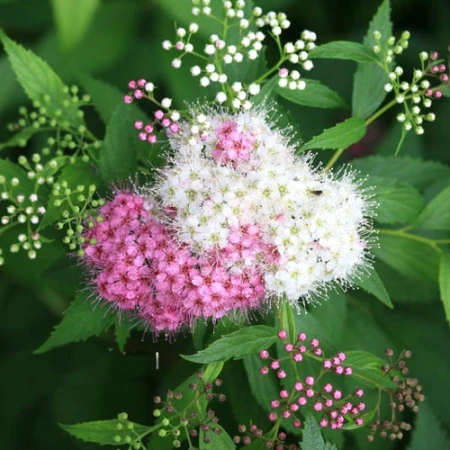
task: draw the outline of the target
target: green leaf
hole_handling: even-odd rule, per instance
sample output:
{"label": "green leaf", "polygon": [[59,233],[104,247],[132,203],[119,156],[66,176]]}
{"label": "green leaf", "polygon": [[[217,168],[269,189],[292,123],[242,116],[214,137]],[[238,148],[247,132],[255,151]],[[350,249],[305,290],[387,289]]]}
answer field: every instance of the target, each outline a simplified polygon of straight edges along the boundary
{"label": "green leaf", "polygon": [[373,51],[373,50],[364,45],[355,42],[347,41],[334,41],[318,46],[309,53],[310,59],[337,59],[350,60],[361,63],[380,63],[380,59]]}
{"label": "green leaf", "polygon": [[434,413],[428,403],[424,403],[420,407],[415,423],[410,443],[409,442],[408,450],[417,450],[432,449],[441,450],[450,448],[450,437],[446,434]]}
{"label": "green leaf", "polygon": [[[205,450],[232,450],[237,449],[232,439],[224,429],[219,424],[215,424],[212,426],[213,430],[208,430],[208,432],[204,432],[201,428],[200,441],[200,449]],[[210,441],[206,444],[203,440],[202,435],[209,437]],[[216,434],[215,429],[219,432]]]}
{"label": "green leaf", "polygon": [[32,127],[27,127],[17,132],[12,136],[11,136],[9,140],[1,144],[0,145],[0,150],[11,147],[25,147],[27,143],[39,130]]}
{"label": "green leaf", "polygon": [[100,0],[52,0],[53,12],[58,32],[60,43],[65,50],[69,50],[77,45],[83,37],[89,26],[100,4]]}
{"label": "green leaf", "polygon": [[17,178],[19,181],[19,185],[13,188],[13,194],[21,194],[27,197],[34,192],[34,182],[28,179],[26,171],[21,167],[6,159],[0,159],[0,175],[4,176],[6,180],[6,184],[9,186],[11,178]]}
{"label": "green leaf", "polygon": [[220,374],[224,366],[224,362],[220,361],[221,362],[217,362],[209,364],[208,364],[205,370],[204,370],[202,378],[204,383],[211,383],[217,379],[217,378]]}
{"label": "green leaf", "polygon": [[106,184],[112,181],[123,180],[133,175],[137,169],[137,148],[138,138],[133,127],[133,120],[130,114],[130,110],[123,104],[116,108],[108,125],[105,138],[100,153],[99,167],[101,177]]}
{"label": "green leaf", "polygon": [[353,377],[360,383],[372,387],[376,386],[378,388],[396,388],[397,386],[381,369],[386,362],[369,352],[365,351],[354,350],[354,351],[345,351],[346,357],[345,364],[353,368]]}
{"label": "green leaf", "polygon": [[248,380],[254,399],[261,407],[264,411],[269,412],[271,411],[270,405],[270,401],[278,397],[279,395],[279,384],[273,371],[269,371],[267,375],[263,375],[259,372],[260,368],[264,365],[262,360],[256,355],[249,355],[243,359],[244,366],[247,374]]}
{"label": "green leaf", "polygon": [[[384,89],[384,86],[388,80],[388,76],[381,67],[368,63],[359,63],[354,78],[352,102],[352,114],[359,117],[366,118],[376,111],[386,97],[387,93]],[[391,9],[389,0],[384,0],[371,22],[366,35],[363,41],[364,46],[371,50],[375,42],[373,35],[374,31],[379,31],[382,36],[382,43],[392,35],[392,23],[390,19],[390,15]]]}
{"label": "green leaf", "polygon": [[115,336],[117,345],[120,352],[124,351],[128,339],[131,333],[131,329],[137,324],[124,315],[122,317],[118,316],[115,321]]}
{"label": "green leaf", "polygon": [[444,251],[441,256],[440,266],[439,273],[439,278],[440,296],[443,303],[444,308],[447,321],[450,323],[450,253]]}
{"label": "green leaf", "polygon": [[288,301],[284,300],[282,302],[281,315],[282,313],[282,321],[285,331],[287,331],[290,342],[294,343],[297,339],[295,320],[295,315],[296,311],[295,311],[293,306]]}
{"label": "green leaf", "polygon": [[437,282],[438,277],[439,255],[438,251],[426,243],[408,238],[408,235],[387,235],[380,234],[378,238],[380,247],[372,249],[375,256],[407,277],[431,280]]}
{"label": "green leaf", "polygon": [[423,207],[424,203],[422,196],[415,188],[408,184],[390,179],[375,177],[369,177],[363,186],[371,186],[370,194],[372,199],[377,202],[378,206],[376,212],[375,221],[384,224],[407,224],[417,217]]}
{"label": "green leaf", "polygon": [[136,441],[136,436],[147,432],[152,428],[132,422],[115,419],[112,420],[106,420],[81,423],[70,425],[59,424],[62,429],[71,435],[86,442],[96,443],[102,445],[112,445],[117,446],[125,444],[128,436],[131,438],[131,442]]}
{"label": "green leaf", "polygon": [[50,336],[34,353],[38,354],[46,352],[54,348],[65,345],[69,343],[83,341],[93,336],[97,336],[107,330],[114,323],[115,315],[109,312],[109,305],[103,304],[94,305],[90,299],[90,292],[80,292],[65,312],[62,320],[55,328]]}
{"label": "green leaf", "polygon": [[390,308],[394,307],[392,303],[391,299],[387,290],[375,269],[371,268],[369,272],[357,277],[353,280],[355,284],[363,289],[367,292],[373,295],[384,304]]}
{"label": "green leaf", "polygon": [[205,349],[193,355],[181,355],[185,359],[197,363],[202,363],[206,364],[218,361],[225,361],[229,359],[239,359],[249,355],[258,353],[260,350],[269,348],[277,339],[277,333],[274,328],[262,325],[258,325],[244,328],[229,334],[215,341]]}
{"label": "green leaf", "polygon": [[46,62],[29,50],[24,48],[6,36],[6,35],[0,28],[0,38],[8,55],[10,62],[19,82],[22,86],[30,99],[38,102],[45,107],[49,116],[59,120],[66,121],[73,126],[78,126],[83,124],[83,120],[78,116],[78,109],[72,101],[69,93],[64,91],[64,84],[58,76],[50,67]]}
{"label": "green leaf", "polygon": [[436,161],[423,161],[419,159],[404,156],[398,157],[390,156],[386,157],[378,156],[370,156],[352,161],[351,166],[365,174],[399,180],[415,186],[417,188],[422,189],[429,184],[439,178],[450,178],[450,167]]}
{"label": "green leaf", "polygon": [[349,422],[345,424],[342,428],[345,430],[354,430],[363,427],[367,424],[371,423],[373,420],[377,412],[376,408],[367,412],[360,416],[363,420],[363,425],[357,425],[357,424],[353,422]]}
{"label": "green leaf", "polygon": [[305,422],[305,428],[303,433],[302,446],[301,445],[302,450],[326,450],[325,443],[321,433],[320,428],[313,416],[307,415]]}
{"label": "green leaf", "polygon": [[346,148],[362,139],[366,132],[366,126],[364,120],[358,117],[352,117],[332,127],[327,129],[321,134],[314,137],[301,148],[302,151],[310,149],[335,149]]}
{"label": "green leaf", "polygon": [[450,230],[450,185],[444,189],[430,201],[416,220],[415,220],[413,225],[418,228],[433,230]]}
{"label": "green leaf", "polygon": [[298,105],[320,108],[347,108],[345,101],[335,92],[327,86],[320,83],[319,81],[310,79],[303,79],[306,83],[306,88],[303,90],[293,90],[286,88],[282,88],[278,86],[275,88],[275,92],[287,100]]}

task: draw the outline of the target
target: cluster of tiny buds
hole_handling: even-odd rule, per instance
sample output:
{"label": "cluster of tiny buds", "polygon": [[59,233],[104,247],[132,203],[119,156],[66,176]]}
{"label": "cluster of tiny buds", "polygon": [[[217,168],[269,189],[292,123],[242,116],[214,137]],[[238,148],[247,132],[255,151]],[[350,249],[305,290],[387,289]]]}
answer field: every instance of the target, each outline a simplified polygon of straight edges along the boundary
{"label": "cluster of tiny buds", "polygon": [[[352,375],[352,368],[341,364],[346,360],[346,356],[342,351],[330,359],[325,359],[323,351],[320,347],[320,342],[316,339],[310,339],[306,346],[307,338],[306,333],[299,333],[294,344],[287,341],[287,334],[286,330],[280,330],[277,337],[284,342],[284,350],[288,358],[297,363],[301,363],[306,355],[322,361],[322,370],[318,377],[307,376],[303,379],[296,379],[293,383],[291,391],[284,389],[280,391],[279,398],[271,400],[270,407],[275,410],[269,414],[269,421],[276,422],[280,417],[292,420],[292,425],[296,428],[302,427],[302,421],[295,415],[300,408],[309,406],[317,413],[323,414],[318,424],[324,428],[339,429],[344,426],[345,420],[349,420],[358,426],[362,426],[364,421],[361,416],[365,408],[365,404],[359,400],[364,394],[362,389],[358,389],[350,395],[345,396],[341,390],[336,388],[330,383],[323,384],[320,380],[326,372],[332,372],[338,375]],[[283,379],[287,377],[287,372],[280,367],[283,359],[272,359],[267,350],[262,350],[259,355],[264,360],[271,359],[270,366],[265,366],[260,369],[261,375],[267,375],[271,369],[275,371],[278,378]],[[351,402],[352,398],[356,399],[356,402]]]}
{"label": "cluster of tiny buds", "polygon": [[[199,436],[198,429],[201,428],[204,434],[203,440],[205,444],[211,442],[208,432],[219,434],[222,428],[217,427],[219,420],[212,409],[207,410],[206,418],[200,421],[198,412],[194,410],[185,411],[176,409],[177,404],[183,397],[183,393],[167,390],[166,399],[162,400],[159,396],[154,397],[154,403],[159,407],[153,411],[154,417],[163,417],[163,413],[172,414],[171,418],[164,417],[161,423],[163,427],[157,432],[162,438],[171,435],[175,438],[173,445],[176,449],[182,445],[179,439],[181,427],[188,429],[191,437],[195,438]],[[223,381],[218,378],[209,383],[205,383],[203,379],[204,372],[200,371],[196,374],[200,382],[194,382],[189,385],[189,390],[193,391],[196,400],[203,396],[208,403],[216,398],[220,402],[226,401],[226,395],[213,392],[214,387],[222,387]],[[178,420],[173,417],[174,413]]]}
{"label": "cluster of tiny buds", "polygon": [[286,444],[287,435],[285,432],[281,431],[277,433],[276,439],[270,439],[264,438],[264,433],[262,429],[258,428],[258,425],[252,424],[248,427],[242,424],[238,426],[238,430],[243,436],[235,435],[232,441],[236,444],[241,444],[241,443],[245,446],[251,444],[252,440],[257,439],[265,439],[264,448],[278,450],[299,450],[299,446],[296,444]]}
{"label": "cluster of tiny buds", "polygon": [[[228,18],[233,18],[244,19],[244,10],[246,2],[243,0],[237,0],[233,3],[232,1],[227,0],[223,0],[223,5],[225,12],[225,16]],[[192,9],[192,13],[195,17],[201,14],[208,16],[212,15],[211,0],[192,0],[193,7]]]}
{"label": "cluster of tiny buds", "polygon": [[394,351],[391,349],[387,349],[386,354],[389,358],[389,363],[381,368],[398,387],[390,392],[390,400],[389,407],[392,412],[392,419],[383,421],[379,420],[374,421],[370,426],[371,431],[368,437],[368,441],[373,441],[376,433],[378,432],[381,438],[388,438],[392,440],[402,439],[403,435],[403,431],[409,431],[411,428],[411,424],[405,421],[397,420],[396,413],[402,413],[407,408],[416,414],[419,410],[419,404],[425,400],[425,396],[422,393],[422,387],[416,378],[409,377],[409,369],[406,362],[412,355],[412,351],[406,350],[401,352],[395,361],[393,361]]}
{"label": "cluster of tiny buds", "polygon": [[128,444],[128,449],[138,450],[144,448],[138,434],[136,433],[134,423],[128,420],[128,414],[124,412],[118,414],[115,427],[117,432],[117,434],[113,436],[113,440],[115,444],[120,445],[124,445]]}
{"label": "cluster of tiny buds", "polygon": [[[146,124],[141,120],[135,121],[134,125],[135,129],[139,131],[139,139],[142,141],[146,141],[151,144],[157,143],[157,137],[155,133],[158,129],[158,126],[166,131],[167,135],[173,134],[179,132],[179,127],[178,120],[180,119],[180,115],[178,111],[171,111],[167,113],[160,109],[159,109],[154,112],[154,121]],[[171,103],[171,99],[165,97],[161,103],[163,107],[170,108]]]}

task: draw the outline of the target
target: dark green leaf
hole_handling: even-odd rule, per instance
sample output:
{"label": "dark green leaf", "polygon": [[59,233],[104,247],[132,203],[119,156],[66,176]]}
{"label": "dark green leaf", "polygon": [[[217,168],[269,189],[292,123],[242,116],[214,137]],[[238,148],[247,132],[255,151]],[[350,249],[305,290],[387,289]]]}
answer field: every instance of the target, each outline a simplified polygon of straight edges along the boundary
{"label": "dark green leaf", "polygon": [[375,386],[379,388],[396,388],[397,386],[381,369],[385,362],[381,359],[369,352],[356,350],[354,351],[345,351],[346,357],[345,364],[353,368],[353,377],[360,383],[369,386]]}
{"label": "dark green leaf", "polygon": [[350,60],[361,63],[380,63],[380,60],[373,50],[364,45],[355,42],[347,41],[334,41],[319,46],[317,47],[309,53],[310,59],[337,59]]}
{"label": "dark green leaf", "polygon": [[302,444],[302,450],[325,450],[325,443],[321,433],[320,428],[313,416],[307,415],[305,422],[305,428],[303,433]]}
{"label": "dark green leaf", "polygon": [[424,203],[422,196],[415,188],[408,184],[390,179],[375,177],[369,177],[364,184],[366,186],[371,186],[370,194],[372,199],[377,202],[375,221],[384,224],[407,224],[415,218],[419,214],[423,207]]}
{"label": "dark green leaf", "polygon": [[60,43],[65,50],[69,50],[77,45],[83,37],[89,26],[93,17],[97,10],[100,4],[100,0],[52,0],[53,11],[58,32]]}
{"label": "dark green leaf", "polygon": [[335,149],[346,148],[362,139],[366,132],[366,126],[364,120],[358,117],[352,117],[342,122],[341,122],[331,128],[326,129],[322,134],[314,137],[301,148],[302,151],[310,149]]}
{"label": "dark green leaf", "polygon": [[[359,63],[354,79],[352,103],[352,111],[353,115],[364,118],[368,117],[381,105],[387,94],[383,87],[388,80],[388,76],[381,67],[368,63]],[[381,33],[383,42],[392,35],[392,23],[390,19],[390,15],[391,9],[389,0],[384,0],[371,22],[365,37],[363,43],[367,48],[372,50],[375,41],[373,35],[374,31],[378,31]]]}
{"label": "dark green leaf", "polygon": [[355,284],[363,289],[367,292],[373,295],[384,304],[390,308],[394,308],[390,297],[383,283],[375,269],[370,269],[370,271],[358,277],[355,277],[354,282]]}
{"label": "dark green leaf", "polygon": [[431,408],[429,404],[426,403],[421,405],[415,423],[411,440],[407,450],[419,450],[430,449],[442,450],[450,448],[450,437],[445,432]]}
{"label": "dark green leaf", "polygon": [[378,238],[380,246],[379,248],[374,248],[373,252],[378,258],[404,275],[412,278],[423,279],[428,279],[436,282],[438,277],[439,255],[438,251],[426,243],[408,238],[408,235],[392,235],[380,234]]}
{"label": "dark green leaf", "polygon": [[448,322],[450,323],[450,253],[444,251],[441,256],[439,275],[440,296],[444,307],[446,317]]}
{"label": "dark green leaf", "polygon": [[8,55],[10,62],[18,80],[31,100],[39,102],[45,107],[49,116],[63,121],[67,121],[71,126],[80,126],[84,122],[78,115],[78,109],[72,101],[70,94],[64,91],[64,84],[58,76],[50,67],[46,62],[29,50],[24,48],[6,36],[6,35],[0,28],[0,38]]}
{"label": "dark green leaf", "polygon": [[277,340],[277,334],[274,328],[262,325],[247,327],[222,337],[214,342],[204,350],[192,355],[182,355],[182,357],[189,361],[206,364],[218,361],[225,361],[229,359],[239,359],[249,355],[255,354],[263,349],[267,349]]}
{"label": "dark green leaf", "polygon": [[205,450],[232,450],[237,449],[232,439],[224,429],[218,424],[214,424],[213,429],[221,431],[217,433],[212,430],[208,430],[208,432],[204,432],[201,429],[201,433],[205,436],[209,437],[210,441],[207,443],[204,442],[201,434],[200,441],[200,449]]}
{"label": "dark green leaf", "polygon": [[93,304],[89,292],[81,292],[76,297],[64,314],[62,321],[57,325],[50,336],[34,353],[38,354],[46,352],[56,347],[62,346],[69,343],[83,341],[93,336],[97,336],[107,330],[114,323],[115,315],[109,312],[109,306],[104,304]]}
{"label": "dark green leaf", "polygon": [[134,322],[129,318],[124,315],[121,317],[117,316],[115,323],[115,336],[117,345],[120,352],[124,351],[128,339],[131,333],[131,329],[135,326],[135,322]]}
{"label": "dark green leaf", "polygon": [[133,127],[133,119],[130,114],[130,110],[123,104],[116,108],[114,112],[107,128],[105,139],[101,148],[99,164],[100,174],[103,180],[106,184],[112,181],[124,180],[131,176],[136,172],[137,166],[137,146],[138,138]]}
{"label": "dark green leaf", "polygon": [[68,425],[60,424],[60,427],[68,433],[77,438],[86,442],[90,442],[102,445],[112,445],[116,446],[125,444],[128,435],[131,439],[131,443],[136,440],[136,436],[149,431],[151,427],[144,426],[140,424],[114,419],[112,420],[107,420],[81,423],[72,425]]}
{"label": "dark green leaf", "polygon": [[39,130],[32,127],[22,129],[17,132],[7,141],[1,144],[0,145],[0,150],[11,147],[25,147],[30,138],[34,136]]}
{"label": "dark green leaf", "polygon": [[328,87],[322,84],[318,80],[305,79],[306,87],[304,90],[293,90],[286,88],[281,88],[277,86],[275,90],[277,94],[293,103],[305,106],[320,108],[347,108],[345,101],[335,92]]}
{"label": "dark green leaf", "polygon": [[433,230],[450,230],[450,185],[448,187],[442,190],[437,196],[433,198],[414,222],[414,227]]}

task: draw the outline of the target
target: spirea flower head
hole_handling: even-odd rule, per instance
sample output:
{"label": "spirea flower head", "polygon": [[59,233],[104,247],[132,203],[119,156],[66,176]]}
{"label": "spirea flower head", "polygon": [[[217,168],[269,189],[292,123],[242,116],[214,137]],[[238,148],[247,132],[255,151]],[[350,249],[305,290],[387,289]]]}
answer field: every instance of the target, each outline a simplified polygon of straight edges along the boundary
{"label": "spirea flower head", "polygon": [[170,154],[167,165],[159,172],[156,183],[128,192],[121,191],[99,211],[104,221],[96,223],[86,236],[85,261],[92,270],[99,295],[122,309],[134,310],[147,321],[154,332],[175,331],[199,318],[217,319],[231,312],[245,313],[285,297],[295,306],[300,298],[308,301],[334,283],[347,284],[352,276],[366,264],[369,233],[367,216],[369,203],[349,174],[344,173],[337,180],[328,172],[312,169],[310,156],[297,157],[287,135],[270,123],[267,111],[262,109],[235,113],[222,110],[192,111],[192,119],[179,122],[179,130],[170,136]]}

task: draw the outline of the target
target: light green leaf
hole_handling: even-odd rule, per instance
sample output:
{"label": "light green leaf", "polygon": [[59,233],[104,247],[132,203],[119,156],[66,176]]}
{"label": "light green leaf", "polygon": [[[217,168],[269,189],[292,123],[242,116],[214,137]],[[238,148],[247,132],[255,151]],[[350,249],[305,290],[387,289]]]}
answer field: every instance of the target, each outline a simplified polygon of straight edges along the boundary
{"label": "light green leaf", "polygon": [[416,220],[415,220],[413,225],[418,228],[433,230],[450,230],[450,185],[444,189],[429,202]]}
{"label": "light green leaf", "polygon": [[301,450],[325,450],[325,442],[323,438],[321,433],[320,428],[313,416],[307,415],[305,422],[305,428],[303,434]]}
{"label": "light green leaf", "polygon": [[108,420],[80,423],[72,425],[68,425],[60,424],[60,427],[69,434],[83,441],[95,443],[102,445],[112,445],[117,446],[125,444],[127,437],[131,438],[131,443],[136,439],[136,435],[142,434],[149,431],[151,427],[144,426],[133,422],[116,419]]}
{"label": "light green leaf", "polygon": [[131,176],[136,172],[137,166],[137,148],[138,138],[133,127],[133,119],[127,106],[123,104],[116,108],[108,125],[105,138],[100,153],[99,167],[101,177],[106,184],[112,181],[123,180]]}
{"label": "light green leaf", "polygon": [[205,370],[204,370],[202,378],[204,383],[211,383],[215,381],[220,374],[224,366],[224,362],[220,361],[221,362],[217,362],[209,364],[208,364]]}
{"label": "light green leaf", "polygon": [[7,141],[1,144],[0,145],[0,150],[11,147],[25,147],[27,143],[39,130],[32,127],[28,127],[18,131]]}
{"label": "light green leaf", "polygon": [[448,322],[450,323],[450,253],[444,251],[441,256],[440,267],[439,272],[439,276],[440,296],[443,303],[444,308],[446,317]]}
{"label": "light green leaf", "polygon": [[275,92],[290,102],[301,105],[318,108],[348,108],[345,102],[338,94],[328,87],[316,80],[304,79],[306,83],[306,88],[303,90],[293,90],[286,88],[280,88],[278,85],[275,89]]}
{"label": "light green leaf", "polygon": [[381,368],[386,363],[381,359],[369,352],[365,351],[354,350],[354,351],[345,351],[346,356],[345,365],[352,367],[353,371],[353,377],[360,383],[371,387],[386,388],[396,388],[398,385],[391,380]]}
{"label": "light green leaf", "polygon": [[76,46],[83,37],[89,26],[100,4],[100,0],[52,0],[53,12],[58,32],[60,43],[65,50],[69,50]]}
{"label": "light green leaf", "polygon": [[408,277],[419,279],[427,279],[436,282],[438,278],[439,256],[438,251],[426,243],[411,239],[406,236],[380,234],[378,238],[380,247],[372,249],[375,256],[404,275]]}
{"label": "light green leaf", "polygon": [[296,332],[295,317],[296,312],[292,304],[285,300],[283,300],[281,309],[282,319],[283,326],[285,331],[287,331],[290,342],[296,342],[297,338]]}
{"label": "light green leaf", "polygon": [[124,351],[128,339],[131,333],[131,329],[137,324],[130,319],[124,315],[122,316],[117,316],[115,323],[115,336],[117,345],[120,352]]}
{"label": "light green leaf", "polygon": [[352,161],[351,166],[365,174],[403,181],[420,189],[424,187],[439,178],[450,178],[450,167],[436,161],[425,161],[405,156],[396,157],[392,156],[385,157],[376,155],[378,156],[370,156]]}
{"label": "light green leaf", "polygon": [[58,76],[50,67],[46,62],[29,50],[26,49],[12,40],[0,29],[0,38],[8,55],[10,62],[19,82],[30,99],[38,102],[45,107],[49,116],[62,121],[66,121],[73,126],[78,126],[83,124],[83,120],[78,116],[78,109],[72,101],[68,92],[64,92],[64,84]]}
{"label": "light green leaf", "polygon": [[450,448],[450,437],[446,434],[430,406],[427,402],[419,406],[420,407],[413,430],[411,440],[408,446],[408,450],[422,450],[426,449],[435,450],[442,450]]}
{"label": "light green leaf", "polygon": [[391,299],[383,283],[375,269],[371,268],[369,272],[362,275],[354,278],[353,282],[367,292],[373,295],[384,304],[390,308],[394,307],[392,303]]}
{"label": "light green leaf", "polygon": [[309,53],[309,57],[312,59],[337,59],[350,60],[362,63],[380,63],[380,59],[373,51],[373,50],[364,45],[355,42],[347,41],[333,41],[328,43],[318,46]]}
{"label": "light green leaf", "polygon": [[[368,63],[359,63],[354,79],[352,102],[352,111],[353,115],[364,118],[369,117],[373,112],[377,110],[386,97],[387,93],[384,89],[384,86],[388,80],[388,76],[381,67]],[[384,0],[371,22],[363,42],[364,46],[371,50],[375,42],[373,35],[374,31],[379,31],[382,36],[382,43],[392,35],[392,23],[390,19],[390,15],[391,9],[389,0]]]}
{"label": "light green leaf", "polygon": [[185,359],[197,363],[202,363],[206,364],[218,361],[225,361],[231,359],[239,359],[249,355],[255,354],[263,349],[267,349],[277,340],[277,333],[274,328],[262,325],[258,325],[244,328],[229,334],[215,341],[205,349],[193,355],[181,355]]}
{"label": "light green leaf", "polygon": [[408,184],[390,179],[375,177],[369,177],[364,184],[366,186],[371,186],[370,195],[371,193],[371,199],[377,202],[375,221],[384,224],[407,224],[415,218],[419,214],[423,207],[424,203],[422,196],[415,188]]}
{"label": "light green leaf", "polygon": [[362,139],[366,132],[366,126],[364,120],[358,117],[352,117],[332,127],[327,129],[321,134],[314,137],[301,148],[302,151],[310,149],[335,149],[346,148]]}
{"label": "light green leaf", "polygon": [[105,304],[93,304],[89,292],[80,292],[65,312],[62,320],[55,328],[50,336],[34,353],[38,354],[46,352],[56,347],[62,346],[69,343],[83,341],[93,336],[97,336],[107,330],[114,322],[114,314],[109,312],[109,306]]}
{"label": "light green leaf", "polygon": [[[218,424],[214,424],[212,428],[206,432],[201,429],[200,445],[200,449],[205,450],[232,450],[237,449],[232,439],[224,429]],[[204,443],[202,436],[206,436],[210,439],[208,443]]]}

